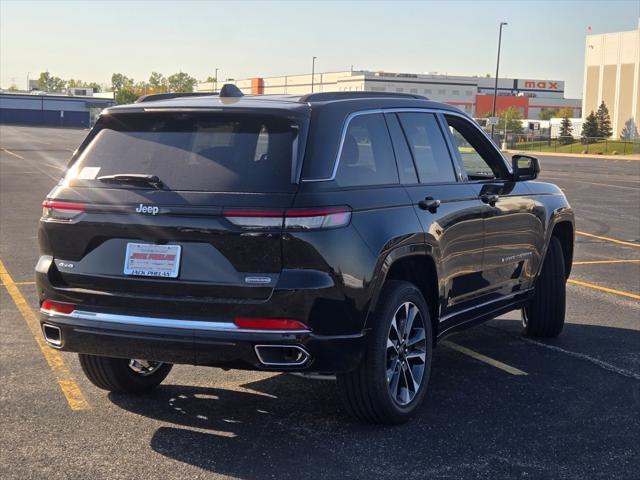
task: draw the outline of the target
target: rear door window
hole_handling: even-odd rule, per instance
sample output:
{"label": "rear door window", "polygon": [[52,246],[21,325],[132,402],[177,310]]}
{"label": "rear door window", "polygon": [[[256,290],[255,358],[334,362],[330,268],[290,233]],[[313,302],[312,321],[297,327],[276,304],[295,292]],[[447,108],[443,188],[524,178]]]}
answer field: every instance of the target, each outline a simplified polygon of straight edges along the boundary
{"label": "rear door window", "polygon": [[103,117],[98,132],[69,171],[67,181],[81,186],[102,187],[141,188],[129,185],[100,182],[100,176],[130,174],[156,175],[167,189],[181,191],[250,192],[290,192],[296,190],[292,180],[292,168],[297,148],[298,126],[290,119],[270,115],[191,113],[179,114],[167,112],[163,113],[143,113],[115,114]]}
{"label": "rear door window", "polygon": [[421,183],[455,182],[456,178],[451,157],[442,132],[434,115],[430,113],[417,113],[412,112],[398,114],[404,132],[412,154]]}
{"label": "rear door window", "polygon": [[343,187],[353,186],[399,184],[398,172],[388,130],[382,114],[365,114],[355,116],[350,122],[342,142],[341,151],[339,159],[339,166],[336,177],[336,182]]}

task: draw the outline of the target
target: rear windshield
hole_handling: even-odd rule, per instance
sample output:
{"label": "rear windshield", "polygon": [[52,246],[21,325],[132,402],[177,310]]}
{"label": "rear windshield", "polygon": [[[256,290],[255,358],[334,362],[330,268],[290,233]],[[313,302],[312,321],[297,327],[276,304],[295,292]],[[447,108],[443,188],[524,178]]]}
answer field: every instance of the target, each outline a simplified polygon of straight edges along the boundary
{"label": "rear windshield", "polygon": [[167,112],[163,113],[137,113],[111,115],[101,118],[98,132],[69,171],[65,180],[70,185],[112,188],[146,188],[139,185],[101,181],[100,177],[115,175],[153,175],[159,178],[164,188],[172,190],[229,192],[289,192],[295,189],[292,178],[293,160],[296,156],[298,127],[291,119],[270,115],[241,114],[183,113]]}

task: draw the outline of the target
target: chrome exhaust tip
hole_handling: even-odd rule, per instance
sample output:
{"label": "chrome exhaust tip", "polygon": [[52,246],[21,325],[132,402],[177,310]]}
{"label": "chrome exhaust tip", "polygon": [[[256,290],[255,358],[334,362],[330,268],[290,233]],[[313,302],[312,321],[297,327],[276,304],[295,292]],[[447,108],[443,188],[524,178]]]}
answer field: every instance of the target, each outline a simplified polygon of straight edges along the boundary
{"label": "chrome exhaust tip", "polygon": [[270,367],[277,366],[299,366],[304,364],[310,359],[311,355],[303,347],[295,345],[255,345],[254,350],[259,361],[262,365]]}
{"label": "chrome exhaust tip", "polygon": [[44,338],[47,344],[55,348],[60,348],[62,345],[62,333],[60,328],[56,326],[44,323],[46,324],[42,324],[42,329]]}

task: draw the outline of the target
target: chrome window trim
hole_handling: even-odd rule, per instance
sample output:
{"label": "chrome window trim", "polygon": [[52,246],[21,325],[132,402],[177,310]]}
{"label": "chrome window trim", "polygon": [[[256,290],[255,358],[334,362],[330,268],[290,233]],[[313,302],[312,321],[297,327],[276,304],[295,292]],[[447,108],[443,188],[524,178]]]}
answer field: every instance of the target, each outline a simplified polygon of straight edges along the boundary
{"label": "chrome window trim", "polygon": [[230,322],[186,320],[114,314],[76,310],[69,314],[64,314],[41,309],[41,313],[52,319],[75,319],[109,323],[117,325],[132,325],[137,326],[191,330],[222,332],[252,333],[295,334],[310,333],[311,331],[307,329],[291,330],[275,330],[243,329]]}
{"label": "chrome window trim", "polygon": [[394,113],[404,113],[408,112],[437,114],[457,116],[467,121],[487,139],[494,150],[502,160],[508,172],[513,174],[512,167],[502,153],[484,130],[466,115],[458,112],[440,109],[430,108],[389,108],[387,109],[372,109],[356,111],[351,113],[346,117],[341,133],[341,137],[331,176],[326,178],[302,179],[301,181],[306,183],[331,181],[335,180],[348,128],[353,118],[363,115]]}

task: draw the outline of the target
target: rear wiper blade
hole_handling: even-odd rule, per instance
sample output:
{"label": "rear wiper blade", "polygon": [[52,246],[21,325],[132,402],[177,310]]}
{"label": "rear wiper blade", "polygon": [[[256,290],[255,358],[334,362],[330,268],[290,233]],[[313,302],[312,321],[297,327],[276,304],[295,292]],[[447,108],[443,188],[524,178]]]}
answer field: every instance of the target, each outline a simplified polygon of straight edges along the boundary
{"label": "rear wiper blade", "polygon": [[135,184],[141,184],[148,185],[156,189],[160,189],[163,187],[163,183],[158,176],[143,174],[116,174],[112,175],[107,175],[99,177],[96,179],[104,183],[112,183]]}

